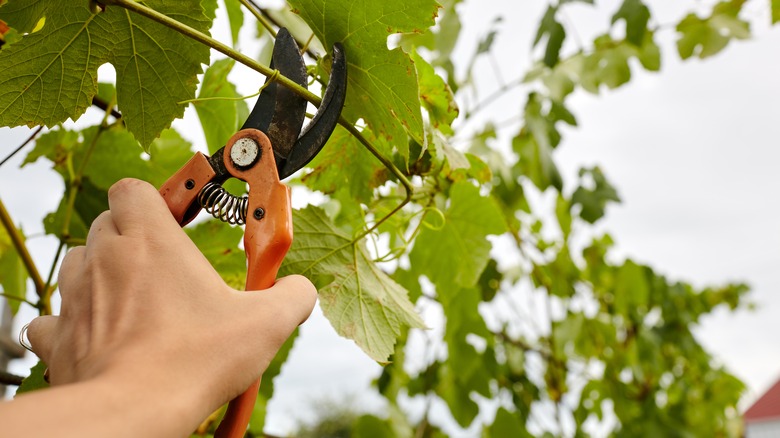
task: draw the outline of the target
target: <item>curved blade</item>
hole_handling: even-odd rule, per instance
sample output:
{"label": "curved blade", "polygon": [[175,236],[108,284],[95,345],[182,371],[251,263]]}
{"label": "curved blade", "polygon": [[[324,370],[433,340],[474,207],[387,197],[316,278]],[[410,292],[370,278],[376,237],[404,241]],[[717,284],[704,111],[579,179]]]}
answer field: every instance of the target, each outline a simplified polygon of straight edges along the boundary
{"label": "curved blade", "polygon": [[330,77],[324,96],[316,114],[295,143],[286,160],[281,166],[277,166],[280,180],[285,178],[301,168],[314,158],[324,145],[337,125],[346,96],[347,80],[347,67],[344,49],[340,43],[336,43],[333,48],[333,60]]}
{"label": "curved blade", "polygon": [[[257,129],[265,133],[271,141],[278,163],[288,157],[298,136],[305,118],[306,100],[293,92],[275,82],[270,83],[266,80],[267,85],[260,95],[252,111],[241,129],[252,128]],[[305,65],[295,40],[285,28],[280,28],[277,35],[273,52],[271,67],[279,70],[281,74],[292,80],[302,87],[307,88],[307,78]]]}

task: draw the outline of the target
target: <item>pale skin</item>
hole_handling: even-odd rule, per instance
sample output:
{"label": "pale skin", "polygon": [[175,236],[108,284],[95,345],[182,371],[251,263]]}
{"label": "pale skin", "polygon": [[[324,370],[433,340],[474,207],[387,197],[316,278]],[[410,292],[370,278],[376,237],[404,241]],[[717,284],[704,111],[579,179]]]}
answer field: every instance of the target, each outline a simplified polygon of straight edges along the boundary
{"label": "pale skin", "polygon": [[59,275],[59,289],[62,296],[61,315],[38,317],[29,325],[28,336],[34,351],[48,366],[52,388],[23,395],[0,406],[0,423],[6,436],[43,437],[186,437],[214,410],[237,395],[263,374],[274,355],[293,330],[311,314],[316,298],[315,287],[303,276],[284,277],[266,291],[245,292],[232,289],[223,281],[174,220],[156,189],[144,182],[126,178],[109,189],[109,208],[92,223],[85,246],[72,249],[65,257]]}

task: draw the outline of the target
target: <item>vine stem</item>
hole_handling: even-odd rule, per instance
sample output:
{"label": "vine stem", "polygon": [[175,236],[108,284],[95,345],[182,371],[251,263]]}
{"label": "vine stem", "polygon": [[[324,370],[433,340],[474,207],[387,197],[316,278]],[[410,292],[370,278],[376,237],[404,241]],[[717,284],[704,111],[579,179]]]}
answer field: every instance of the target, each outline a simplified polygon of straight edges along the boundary
{"label": "vine stem", "polygon": [[42,299],[46,295],[45,284],[24,242],[22,234],[14,224],[2,200],[0,200],[0,220],[11,238],[12,242],[36,288],[36,292]]}
{"label": "vine stem", "polygon": [[260,8],[246,0],[240,0],[240,2],[246,9],[250,11],[253,15],[269,33],[274,38],[276,38],[277,33],[270,22],[261,14]]}
{"label": "vine stem", "polygon": [[17,301],[22,302],[31,306],[34,308],[38,309],[39,305],[28,300],[24,298],[12,295],[5,293],[0,293],[0,296],[9,300],[13,300]]}
{"label": "vine stem", "polygon": [[[199,31],[152,9],[132,0],[106,0],[105,4],[118,6],[139,14],[159,23],[216,50],[250,68],[281,84],[302,97],[316,106],[320,105],[321,99],[296,83],[283,75],[277,70],[267,67],[224,44]],[[394,209],[385,216],[377,221],[373,225],[356,236],[355,240],[365,237],[379,227],[382,223],[395,214],[411,201],[414,189],[411,183],[401,171],[388,159],[381,154],[362,134],[359,130],[342,116],[339,120],[339,124],[345,128],[385,166],[396,176],[405,189],[405,199]]]}

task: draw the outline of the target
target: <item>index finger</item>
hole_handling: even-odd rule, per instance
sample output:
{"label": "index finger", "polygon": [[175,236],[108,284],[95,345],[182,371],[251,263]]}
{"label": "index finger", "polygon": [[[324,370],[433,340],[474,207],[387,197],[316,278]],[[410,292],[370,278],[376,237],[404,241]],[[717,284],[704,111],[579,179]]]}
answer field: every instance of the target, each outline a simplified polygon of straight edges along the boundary
{"label": "index finger", "polygon": [[180,227],[173,217],[159,192],[149,183],[136,179],[126,178],[115,183],[108,191],[108,201],[112,219],[120,235],[133,236],[139,236],[148,235],[151,229],[157,232],[167,233],[176,230],[180,230]]}

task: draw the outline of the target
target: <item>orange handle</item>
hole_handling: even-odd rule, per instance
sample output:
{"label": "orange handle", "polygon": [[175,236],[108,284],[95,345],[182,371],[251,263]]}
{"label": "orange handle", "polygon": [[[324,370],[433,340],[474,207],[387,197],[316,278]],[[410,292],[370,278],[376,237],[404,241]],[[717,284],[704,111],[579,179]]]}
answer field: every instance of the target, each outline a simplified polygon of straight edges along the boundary
{"label": "orange handle", "polygon": [[[237,132],[228,142],[224,151],[224,162],[230,175],[247,182],[249,186],[248,212],[244,236],[244,245],[248,261],[246,290],[258,290],[270,288],[274,284],[278,270],[292,242],[292,220],[289,188],[280,182],[270,141],[260,130],[248,129]],[[179,223],[184,225],[194,218],[193,209],[197,208],[196,200],[198,192],[215,175],[203,154],[197,154],[162,186],[160,192]],[[215,438],[239,438],[244,436],[253,410],[260,384],[259,378],[243,393],[230,402],[226,413],[215,434]],[[240,169],[234,165],[230,157],[231,148],[239,138],[250,138],[258,144],[260,151],[258,160],[249,168]],[[210,177],[207,169],[211,171]]]}

